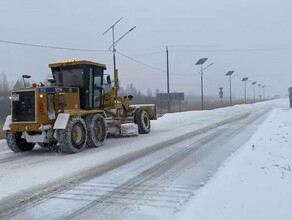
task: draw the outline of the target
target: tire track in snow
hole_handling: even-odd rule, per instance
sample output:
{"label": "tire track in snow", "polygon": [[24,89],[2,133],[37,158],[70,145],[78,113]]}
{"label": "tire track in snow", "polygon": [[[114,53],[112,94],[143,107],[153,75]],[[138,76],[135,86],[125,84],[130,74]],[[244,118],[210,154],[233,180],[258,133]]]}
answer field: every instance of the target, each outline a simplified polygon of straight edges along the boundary
{"label": "tire track in snow", "polygon": [[[69,219],[74,218],[81,219],[85,217],[82,215],[92,208],[97,213],[102,213],[99,215],[93,217],[96,219],[105,219],[103,218],[114,219],[119,218],[120,215],[130,210],[134,207],[141,206],[151,206],[161,208],[168,208],[175,211],[193,196],[193,191],[200,186],[187,187],[192,190],[188,192],[177,192],[175,198],[171,200],[166,200],[167,195],[165,192],[163,184],[158,186],[153,186],[150,193],[139,193],[144,187],[148,186],[149,182],[154,180],[159,177],[160,177],[172,168],[178,176],[181,170],[173,169],[177,164],[194,154],[197,150],[212,141],[216,142],[216,140],[221,139],[228,141],[228,137],[229,137],[241,131],[245,127],[258,118],[262,114],[258,114],[243,122],[235,129],[231,125],[230,127],[220,128],[213,133],[200,139],[173,155],[158,163],[154,166],[146,170],[139,175],[131,179],[125,183],[115,188],[102,196],[98,196],[94,193],[89,195],[96,198],[96,199],[86,206],[69,216]],[[74,196],[71,199],[79,198]],[[171,187],[171,191],[175,187]],[[156,193],[153,195],[153,191]]]}
{"label": "tire track in snow", "polygon": [[[80,184],[103,174],[146,155],[155,152],[186,139],[198,135],[234,121],[238,121],[247,117],[251,113],[246,113],[239,116],[236,116],[226,120],[213,124],[189,133],[180,137],[172,139],[156,145],[147,148],[135,153],[133,153],[127,157],[119,158],[113,162],[108,163],[101,166],[95,167],[76,175],[63,179],[22,192],[14,196],[9,197],[1,201],[0,210],[0,217],[8,216],[12,213],[20,211],[22,207],[32,206],[37,203],[43,199],[48,197],[70,189]],[[183,152],[180,154],[182,158],[188,155],[189,152]]]}

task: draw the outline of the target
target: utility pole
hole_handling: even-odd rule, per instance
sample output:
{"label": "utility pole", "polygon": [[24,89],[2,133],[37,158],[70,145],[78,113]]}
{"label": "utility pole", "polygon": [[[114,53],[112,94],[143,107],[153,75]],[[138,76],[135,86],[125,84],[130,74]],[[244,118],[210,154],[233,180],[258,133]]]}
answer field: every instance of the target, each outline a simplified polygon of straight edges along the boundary
{"label": "utility pole", "polygon": [[263,90],[263,100],[265,100],[265,85],[262,86]]}
{"label": "utility pole", "polygon": [[168,46],[166,46],[166,50],[167,66],[167,85],[168,101],[168,112],[169,114],[171,109],[170,102],[170,96],[169,81],[169,59]]}

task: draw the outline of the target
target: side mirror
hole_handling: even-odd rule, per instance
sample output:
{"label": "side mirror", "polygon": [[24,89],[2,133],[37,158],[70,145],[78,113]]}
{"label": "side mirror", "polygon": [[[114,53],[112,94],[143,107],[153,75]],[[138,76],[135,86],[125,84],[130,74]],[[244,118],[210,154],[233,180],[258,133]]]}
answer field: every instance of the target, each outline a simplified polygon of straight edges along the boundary
{"label": "side mirror", "polygon": [[29,75],[22,75],[22,78],[28,79],[32,77]]}
{"label": "side mirror", "polygon": [[32,77],[29,75],[22,75],[23,82],[24,84],[25,89],[26,87],[25,79],[28,79]]}
{"label": "side mirror", "polygon": [[111,84],[111,79],[109,74],[106,78],[107,79],[107,83],[110,84]]}

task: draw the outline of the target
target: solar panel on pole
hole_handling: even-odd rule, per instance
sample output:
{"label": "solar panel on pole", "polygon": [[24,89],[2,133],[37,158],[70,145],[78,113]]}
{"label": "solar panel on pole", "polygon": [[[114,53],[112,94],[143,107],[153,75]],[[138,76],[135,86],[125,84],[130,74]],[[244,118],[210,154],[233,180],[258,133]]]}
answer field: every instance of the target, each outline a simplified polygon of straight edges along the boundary
{"label": "solar panel on pole", "polygon": [[195,65],[201,65],[201,109],[204,110],[204,106],[203,91],[203,65],[207,60],[209,58],[202,58],[200,59],[199,59]]}

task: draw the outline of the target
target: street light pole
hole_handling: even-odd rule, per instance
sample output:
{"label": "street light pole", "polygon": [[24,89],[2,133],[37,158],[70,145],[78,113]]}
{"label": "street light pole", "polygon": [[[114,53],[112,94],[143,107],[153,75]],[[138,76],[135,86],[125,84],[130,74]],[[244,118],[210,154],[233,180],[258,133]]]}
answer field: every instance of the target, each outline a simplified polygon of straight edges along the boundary
{"label": "street light pole", "polygon": [[244,93],[245,105],[247,103],[246,92],[246,86],[248,78],[249,77],[245,77],[241,80],[244,82]]}
{"label": "street light pole", "polygon": [[[246,103],[248,103],[247,97],[248,98],[247,96],[248,94],[247,93],[247,88],[246,90],[246,101],[247,99]],[[245,83],[247,84],[252,81],[250,80],[249,80]]]}
{"label": "street light pole", "polygon": [[263,90],[263,100],[265,100],[265,85],[262,86]]}
{"label": "street light pole", "polygon": [[114,69],[114,73],[116,70],[116,59],[115,55],[116,51],[114,42],[115,42],[114,27],[113,25],[112,30],[112,35],[113,47],[113,51],[112,49],[113,53],[113,59]]}
{"label": "street light pole", "polygon": [[204,65],[201,65],[201,108],[203,111],[204,107],[204,103],[203,96],[204,98],[203,91],[203,67],[202,66]]}
{"label": "street light pole", "polygon": [[244,82],[245,86],[244,92],[245,94],[245,105],[246,103],[246,82]]}
{"label": "street light pole", "polygon": [[167,87],[168,101],[168,113],[170,113],[170,96],[169,92],[170,94],[169,83],[169,60],[168,47],[166,47],[167,64]]}
{"label": "street light pole", "polygon": [[28,79],[32,77],[29,75],[22,75],[23,82],[24,84],[24,88],[26,88],[26,84],[25,79]]}
{"label": "street light pole", "polygon": [[261,99],[261,84],[258,84],[259,92],[259,102]]}
{"label": "street light pole", "polygon": [[231,76],[230,74],[229,79],[230,93],[230,106],[232,106],[232,87],[231,80]]}
{"label": "street light pole", "polygon": [[203,65],[207,60],[209,58],[202,58],[200,59],[199,59],[195,65],[201,65],[201,109],[204,110],[204,106],[203,91]]}
{"label": "street light pole", "polygon": [[255,104],[255,86],[256,82],[252,82],[253,87],[254,85],[253,90],[253,98]]}
{"label": "street light pole", "polygon": [[230,94],[230,106],[232,106],[232,90],[231,79],[232,81],[231,75],[235,72],[233,71],[228,71],[226,75],[227,76],[229,76],[229,80]]}
{"label": "street light pole", "polygon": [[113,60],[114,70],[114,74],[117,74],[115,73],[116,69],[116,60],[115,55],[116,51],[115,46],[115,36],[114,29],[117,23],[121,22],[120,21],[123,17],[121,18],[117,21],[102,34],[105,35],[110,29],[112,32],[112,43],[113,51],[112,49],[113,55]]}
{"label": "street light pole", "polygon": [[113,57],[114,72],[115,80],[115,86],[118,87],[118,75],[116,67],[116,55],[115,57],[116,51],[116,46],[121,39],[123,38],[130,32],[136,28],[136,26],[133,27],[123,35],[117,40],[115,40],[115,32],[114,34],[115,27],[120,21],[123,17],[117,21],[102,34],[104,35],[109,31],[111,30],[112,32],[112,44],[109,48],[109,51],[112,47]]}

